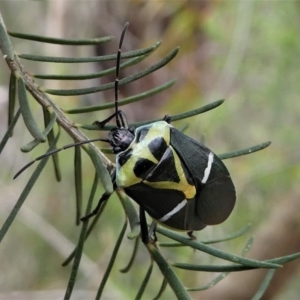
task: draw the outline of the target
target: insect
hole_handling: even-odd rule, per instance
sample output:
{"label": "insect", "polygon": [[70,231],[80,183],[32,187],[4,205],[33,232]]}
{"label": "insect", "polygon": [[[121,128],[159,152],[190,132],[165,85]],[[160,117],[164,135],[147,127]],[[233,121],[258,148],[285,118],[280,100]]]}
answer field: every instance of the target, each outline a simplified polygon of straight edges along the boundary
{"label": "insect", "polygon": [[[163,120],[136,128],[128,126],[126,116],[118,107],[118,85],[122,43],[128,26],[127,22],[122,32],[117,55],[115,87],[115,112],[105,120],[93,122],[101,128],[112,119],[116,119],[116,127],[109,132],[107,139],[96,139],[111,145],[113,151],[116,155],[116,168],[112,176],[114,188],[122,188],[128,196],[132,198],[140,207],[141,238],[144,243],[149,243],[149,236],[145,213],[146,212],[158,223],[173,229],[191,232],[200,230],[209,225],[219,224],[226,220],[234,208],[236,197],[234,185],[227,169],[221,160],[210,149],[174,128],[170,123],[170,117],[165,116]],[[24,167],[17,175],[34,162],[64,149],[93,141],[91,140],[66,146],[39,157]],[[97,206],[92,213],[81,219],[85,220],[96,214],[102,205],[111,195],[104,193],[100,199]]]}

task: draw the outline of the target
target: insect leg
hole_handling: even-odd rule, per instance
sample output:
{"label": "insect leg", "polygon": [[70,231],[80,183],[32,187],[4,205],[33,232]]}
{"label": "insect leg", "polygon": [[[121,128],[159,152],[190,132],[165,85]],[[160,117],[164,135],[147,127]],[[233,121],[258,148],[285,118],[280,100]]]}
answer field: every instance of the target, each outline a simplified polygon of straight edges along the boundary
{"label": "insect leg", "polygon": [[102,121],[96,121],[91,124],[96,125],[100,128],[104,127],[105,123],[106,124],[117,115],[115,114],[117,113],[113,113],[112,115]]}
{"label": "insect leg", "polygon": [[171,122],[171,116],[169,115],[165,115],[163,119],[163,121],[167,122],[169,125]]}
{"label": "insect leg", "polygon": [[81,221],[85,221],[94,216],[98,214],[103,203],[107,200],[108,200],[111,195],[111,193],[107,193],[105,192],[101,197],[98,202],[97,206],[96,207],[92,212],[81,218]]}
{"label": "insect leg", "polygon": [[[100,210],[102,205],[105,201],[109,199],[112,194],[113,193],[109,193],[105,192],[101,197],[99,200],[97,205],[93,211],[85,216],[81,218],[81,221],[85,221],[94,216],[98,214]],[[116,174],[114,171],[112,175],[111,175],[113,183],[113,191],[115,191],[117,187],[116,180]]]}
{"label": "insect leg", "polygon": [[196,240],[196,238],[193,234],[193,231],[188,231],[187,234],[191,239],[192,240]]}
{"label": "insect leg", "polygon": [[[116,116],[116,113],[113,113],[112,115],[105,119],[101,121],[97,121],[93,122],[93,125],[97,125],[99,128],[103,128],[108,122]],[[128,124],[127,119],[125,114],[122,110],[118,110],[118,114],[121,122],[122,127],[127,128],[128,128]]]}
{"label": "insect leg", "polygon": [[144,244],[148,244],[149,242],[149,234],[148,227],[146,219],[146,217],[144,209],[140,206],[140,218],[141,236],[142,241]]}

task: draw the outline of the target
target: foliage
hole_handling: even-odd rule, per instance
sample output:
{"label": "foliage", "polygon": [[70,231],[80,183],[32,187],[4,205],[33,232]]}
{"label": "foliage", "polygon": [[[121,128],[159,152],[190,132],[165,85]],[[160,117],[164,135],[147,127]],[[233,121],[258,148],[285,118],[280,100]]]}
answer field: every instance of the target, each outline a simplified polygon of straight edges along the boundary
{"label": "foliage", "polygon": [[[74,141],[83,141],[87,139],[79,128],[92,130],[96,128],[90,125],[80,125],[68,119],[67,114],[78,113],[89,111],[96,111],[109,108],[109,104],[64,110],[63,111],[49,95],[57,95],[64,96],[86,94],[113,88],[113,83],[106,84],[91,88],[60,90],[50,89],[39,86],[35,83],[34,78],[53,79],[64,80],[56,74],[52,75],[30,75],[19,59],[44,59],[35,55],[20,55],[14,56],[14,51],[5,27],[2,22],[1,33],[1,50],[6,56],[6,60],[11,72],[8,115],[9,125],[7,132],[2,140],[0,149],[2,150],[6,143],[13,134],[13,130],[21,113],[28,130],[34,139],[21,148],[25,152],[32,150],[47,138],[49,143],[49,150],[55,148],[58,140],[60,126]],[[270,283],[272,272],[281,264],[297,257],[298,255],[275,259],[262,262],[256,261],[242,257],[228,254],[197,241],[192,241],[178,234],[159,228],[158,232],[178,242],[172,245],[158,243],[158,248],[150,244],[145,246],[150,253],[151,261],[150,266],[142,283],[136,297],[141,297],[151,274],[154,260],[164,276],[162,287],[166,287],[166,282],[171,286],[175,294],[182,299],[190,297],[164,257],[159,249],[164,246],[187,246],[233,262],[233,265],[225,266],[199,266],[199,270],[207,269],[209,271],[223,273],[206,286],[197,287],[197,291],[210,287],[226,276],[228,272],[256,268],[272,268],[265,281]],[[93,163],[96,172],[90,194],[89,201],[84,215],[90,210],[92,201],[95,196],[97,180],[100,180],[105,191],[112,191],[110,176],[113,165],[103,152],[91,144],[83,147]],[[74,262],[65,298],[70,297],[77,275],[84,242],[87,236],[87,232],[90,233],[98,220],[98,215],[91,225],[87,223],[82,224],[80,237],[74,253]],[[36,184],[36,180],[43,170],[47,159],[43,159],[38,165],[29,180],[18,201],[1,230],[1,239],[3,238],[16,216],[32,187]],[[76,146],[74,170],[77,203],[76,222],[80,220],[84,186],[83,188],[82,183],[84,176],[82,168],[81,150]],[[130,238],[136,240],[133,253],[137,253],[138,242],[138,220],[136,212],[129,199],[121,192],[117,192],[131,226]],[[123,64],[123,68],[139,62],[156,50],[160,43],[155,43],[152,47],[126,53],[125,56],[130,59]],[[176,48],[169,55],[159,62],[146,70],[127,77],[120,81],[120,85],[125,84],[144,76],[165,64],[177,54]],[[127,220],[123,226],[107,269],[105,273],[97,297],[101,296],[106,280],[110,273],[110,267],[114,265],[117,252],[126,231]],[[45,129],[41,130],[40,122],[36,121],[35,115],[30,108],[28,93],[42,106],[44,115]],[[169,87],[174,81],[170,81],[161,86],[140,95],[135,95],[129,99],[124,99],[124,104],[129,104],[133,97],[137,102]],[[259,150],[269,145],[269,143],[264,143],[257,146],[248,148],[244,150],[220,155],[223,159],[238,156]],[[217,101],[193,111],[189,115],[182,114],[172,116],[174,120],[204,112],[220,105],[223,101]],[[60,170],[57,156],[53,156],[53,161],[57,180],[60,181]],[[109,41],[109,36],[103,39],[76,41],[79,44],[95,43]],[[85,78],[93,78],[97,76],[105,76],[113,71],[113,67],[98,74],[87,74]],[[30,36],[23,36],[7,31],[12,36],[33,40],[37,38]],[[74,80],[83,80],[82,76],[69,74],[65,77]],[[55,43],[75,43],[75,41],[61,39],[50,41]],[[60,58],[60,61],[71,63],[78,62],[78,59]],[[183,266],[188,270],[195,270],[195,263]],[[240,232],[232,236],[223,238],[218,242],[240,236]],[[114,54],[101,57],[101,59],[116,59]],[[42,37],[37,37],[42,43],[51,42]],[[16,113],[16,102],[17,98],[20,108]],[[176,267],[183,267],[177,263],[170,263]],[[87,57],[84,61],[95,58]],[[157,284],[157,294],[160,292]],[[248,242],[245,248],[249,249]],[[109,125],[104,129],[109,130]],[[50,61],[54,59],[47,57]]]}

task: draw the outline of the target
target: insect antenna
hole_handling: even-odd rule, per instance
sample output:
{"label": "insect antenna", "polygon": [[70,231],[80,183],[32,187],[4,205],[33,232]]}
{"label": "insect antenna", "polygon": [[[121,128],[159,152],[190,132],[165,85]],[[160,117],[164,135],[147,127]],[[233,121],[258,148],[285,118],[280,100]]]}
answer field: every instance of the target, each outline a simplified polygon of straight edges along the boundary
{"label": "insect antenna", "polygon": [[[126,22],[122,31],[119,43],[118,51],[117,55],[116,68],[115,89],[114,87],[115,97],[115,108],[116,124],[118,128],[122,127],[120,126],[127,127],[126,117],[119,111],[118,107],[118,103],[119,83],[119,76],[120,66],[121,54],[122,50],[121,49],[123,42],[125,34],[129,25],[129,22]],[[121,118],[121,122],[120,121]]]}
{"label": "insect antenna", "polygon": [[68,149],[72,147],[74,147],[85,144],[97,141],[101,141],[109,143],[109,140],[107,139],[102,139],[99,138],[95,139],[87,140],[79,142],[66,145],[60,148],[46,153],[36,158],[27,164],[18,171],[13,178],[14,179],[15,179],[29,167],[37,161],[41,160],[49,156],[51,156],[63,150]]}

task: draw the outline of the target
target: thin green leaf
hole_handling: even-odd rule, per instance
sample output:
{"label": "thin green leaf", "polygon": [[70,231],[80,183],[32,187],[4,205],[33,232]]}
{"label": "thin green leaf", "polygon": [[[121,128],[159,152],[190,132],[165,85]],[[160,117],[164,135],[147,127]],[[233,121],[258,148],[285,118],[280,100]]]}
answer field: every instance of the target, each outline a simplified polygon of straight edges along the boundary
{"label": "thin green leaf", "polygon": [[184,124],[180,127],[177,129],[182,132],[183,132],[189,127],[189,123],[186,123]]}
{"label": "thin green leaf", "polygon": [[[176,263],[171,264],[175,267],[192,271],[216,272],[237,272],[251,270],[259,268],[257,267],[249,267],[241,265],[236,264],[228,265],[219,265],[215,266],[211,265],[200,265],[190,264]],[[281,264],[289,262],[296,259],[300,257],[300,253],[290,255],[281,257],[273,259],[266,260],[265,262]]]}
{"label": "thin green leaf", "polygon": [[79,146],[75,147],[74,166],[75,187],[76,201],[76,225],[79,225],[80,223],[82,204],[82,165],[81,152],[81,148],[82,147]]}
{"label": "thin green leaf", "polygon": [[[99,72],[88,74],[71,74],[67,75],[47,74],[37,74],[31,75],[35,78],[53,80],[85,80],[103,77],[104,76],[115,73],[115,67],[113,67]],[[140,62],[146,58],[161,45],[161,42],[156,42],[153,46],[153,50],[145,55],[144,55],[130,59],[121,64],[120,65],[120,70],[122,70],[128,67],[136,64]]]}
{"label": "thin green leaf", "polygon": [[223,265],[197,265],[193,264],[177,263],[173,263],[172,266],[177,268],[186,270],[191,271],[195,271],[200,272],[198,271],[205,272],[237,272],[249,270],[258,269],[253,267],[248,267],[241,265],[237,264]]}
{"label": "thin green leaf", "polygon": [[218,155],[219,158],[223,160],[244,155],[252,154],[253,153],[261,150],[268,147],[271,143],[272,142],[268,141],[251,147],[240,150],[235,151],[227,153],[225,153]]}
{"label": "thin green leaf", "polygon": [[[128,104],[145,99],[163,91],[164,90],[169,88],[174,84],[176,80],[171,80],[166,83],[155,88],[139,94],[129,97],[125,98],[122,100],[118,102],[118,106],[128,105]],[[70,114],[75,114],[84,113],[103,110],[111,108],[113,108],[115,105],[114,101],[110,103],[107,103],[99,105],[90,106],[78,108],[67,110],[63,110],[65,113]]]}
{"label": "thin green leaf", "polygon": [[[15,112],[16,94],[17,84],[16,78],[13,72],[11,72],[9,84],[9,94],[8,113],[8,128],[14,118]],[[12,136],[13,132],[12,130],[10,138]]]}
{"label": "thin green leaf", "polygon": [[[52,130],[57,118],[57,116],[55,112],[53,112],[51,116],[50,120],[48,124],[43,132],[43,135],[46,136],[48,135],[51,130],[52,132]],[[35,148],[35,147],[41,143],[41,141],[37,139],[34,139],[34,140],[25,145],[21,147],[21,151],[27,153],[25,152],[29,152]]]}
{"label": "thin green leaf", "polygon": [[[199,291],[208,289],[212,287],[222,280],[223,279],[230,273],[228,272],[223,272],[220,274],[214,279],[211,282],[206,285],[199,287],[193,288],[189,288],[186,290],[191,291]],[[251,247],[253,242],[253,238],[251,237],[246,244],[242,252],[242,256],[245,255],[249,251]]]}
{"label": "thin green leaf", "polygon": [[244,256],[246,256],[250,250],[253,244],[254,238],[252,237],[250,237],[247,243],[246,244],[246,245],[243,250],[241,255]]}
{"label": "thin green leaf", "polygon": [[161,247],[171,248],[172,247],[188,247],[188,246],[181,243],[171,242],[158,242],[158,245]]}
{"label": "thin green leaf", "polygon": [[276,270],[269,270],[265,278],[259,288],[255,295],[253,296],[252,300],[260,300],[267,289],[274,275]]}
{"label": "thin green leaf", "polygon": [[213,102],[197,109],[193,110],[183,113],[171,116],[170,117],[170,121],[172,122],[195,116],[199,114],[201,114],[211,110],[221,105],[226,100],[222,99]]}
{"label": "thin green leaf", "polygon": [[229,254],[227,253],[212,247],[199,242],[195,240],[192,240],[188,238],[161,227],[158,227],[156,231],[163,235],[181,243],[191,246],[193,248],[212,255],[213,256],[217,257],[236,263],[251,267],[267,268],[280,268],[281,266],[277,264],[271,263],[264,261],[260,261],[246,258],[235,255]]}
{"label": "thin green leaf", "polygon": [[8,129],[5,134],[0,143],[0,155],[8,140],[11,135],[14,128],[20,116],[21,112],[21,111],[19,108],[18,110],[8,128]]}
{"label": "thin green leaf", "polygon": [[113,150],[111,149],[113,148],[100,148],[101,152],[105,154],[114,154]]}
{"label": "thin green leaf", "polygon": [[92,147],[88,146],[87,148],[87,152],[91,159],[97,172],[99,178],[106,192],[107,193],[112,194],[114,190],[113,191],[113,186],[110,175],[106,167],[98,154]]}
{"label": "thin green leaf", "polygon": [[120,247],[121,243],[126,231],[127,225],[127,219],[126,219],[124,224],[117,241],[110,258],[110,260],[100,285],[95,299],[98,300],[100,299],[104,289],[106,283],[112,268],[115,262],[116,257]]}
{"label": "thin green leaf", "polygon": [[[76,247],[76,251],[73,264],[72,269],[70,276],[64,299],[66,300],[70,299],[75,283],[78,272],[81,259],[85,240],[86,240],[86,236],[88,228],[88,219],[87,221],[82,223],[81,234],[80,232],[79,240]],[[87,206],[86,210],[86,214],[89,214],[91,211],[93,202],[95,195],[97,189],[98,181],[97,173],[95,172],[94,180],[92,186]]]}
{"label": "thin green leaf", "polygon": [[[40,161],[32,175],[28,181],[17,202],[12,210],[10,214],[4,223],[0,231],[0,242],[1,242],[9,228],[13,222],[23,204],[31,190],[38,178],[45,166],[49,158],[50,157],[46,157]],[[48,150],[47,152],[48,152],[52,151],[56,144],[59,138],[60,134],[60,132],[59,131],[56,137],[56,138],[51,146]]]}
{"label": "thin green leaf", "polygon": [[[201,107],[197,109],[186,112],[180,114],[169,116],[171,121],[171,122],[176,121],[194,116],[198,114],[201,114],[213,109],[221,105],[224,101],[225,100],[219,100],[214,102],[207,105]],[[103,126],[100,130],[98,125],[86,125],[76,124],[76,126],[84,129],[91,130],[98,130],[102,131],[106,130],[110,130],[116,126],[114,125],[109,125]],[[157,119],[140,122],[131,123],[128,125],[137,128],[137,127],[153,123],[159,121],[163,120],[165,118],[161,118]]]}
{"label": "thin green leaf", "polygon": [[106,42],[110,41],[115,37],[111,36],[108,36],[96,38],[82,39],[65,39],[50,37],[41,36],[37,35],[20,33],[18,32],[14,32],[7,30],[7,33],[11,36],[21,39],[23,39],[40,42],[45,43],[57,44],[62,45],[78,45],[76,46],[83,45],[97,45]]}
{"label": "thin green leaf", "polygon": [[39,141],[36,139],[33,140],[25,145],[23,145],[20,149],[23,153],[27,153],[31,151],[42,142],[40,141]]}
{"label": "thin green leaf", "polygon": [[220,274],[215,278],[207,284],[203,286],[194,288],[187,288],[187,291],[200,291],[208,289],[214,286],[222,280],[229,274],[227,273],[222,273]]}
{"label": "thin green leaf", "polygon": [[251,226],[251,224],[249,224],[247,225],[238,231],[229,235],[226,236],[222,238],[206,240],[205,241],[201,241],[201,243],[206,244],[210,244],[222,242],[234,239],[241,236],[249,230]]}
{"label": "thin green leaf", "polygon": [[300,252],[299,252],[297,253],[296,253],[289,255],[281,257],[275,258],[273,259],[267,260],[265,261],[270,262],[278,264],[283,264],[289,262],[298,258],[300,258]]}
{"label": "thin green leaf", "polygon": [[[221,105],[224,101],[225,100],[218,100],[214,102],[204,106],[197,109],[186,112],[180,114],[169,116],[170,118],[170,122],[172,122],[195,116],[199,114],[201,114],[213,109]],[[130,126],[137,127],[145,125],[159,121],[163,120],[163,118],[159,118],[161,119],[157,119],[149,121],[138,122],[134,123],[130,123]]]}
{"label": "thin green leaf", "polygon": [[138,235],[135,239],[135,242],[131,257],[126,267],[125,267],[121,269],[120,268],[120,272],[125,273],[127,273],[130,269],[132,266],[136,256],[138,248],[139,248],[140,237]]}
{"label": "thin green leaf", "polygon": [[0,47],[3,53],[8,59],[13,60],[14,56],[14,51],[5,26],[1,14],[0,15]]}
{"label": "thin green leaf", "polygon": [[141,299],[142,299],[142,297],[149,281],[150,277],[152,273],[153,267],[153,260],[151,260],[151,262],[146,274],[143,281],[137,294],[135,298],[136,300]]}
{"label": "thin green leaf", "polygon": [[[99,56],[91,57],[60,57],[44,56],[28,54],[19,54],[18,57],[24,59],[32,61],[48,62],[59,63],[79,63],[96,62],[107,61],[116,60],[117,55],[115,54]],[[135,50],[127,52],[123,52],[121,55],[121,59],[131,58],[144,55],[152,51],[153,50],[153,46],[147,48]]]}
{"label": "thin green leaf", "polygon": [[162,295],[165,290],[167,286],[167,281],[164,277],[160,288],[160,289],[158,293],[153,299],[154,300],[155,300],[159,299],[161,295]]}
{"label": "thin green leaf", "polygon": [[44,135],[47,136],[48,136],[48,135],[53,129],[54,125],[56,122],[57,118],[57,114],[54,112],[50,114],[50,119],[44,131],[43,132]]}
{"label": "thin green leaf", "polygon": [[[58,153],[54,153],[56,154],[51,155],[54,168],[55,176],[57,181],[60,182],[61,180],[61,174],[59,162],[59,157]],[[51,113],[45,108],[43,108],[44,124],[45,128],[47,128],[49,123],[50,123],[53,116],[53,114],[49,114]],[[55,138],[54,132],[53,127],[47,135],[47,138],[49,146],[50,146]],[[55,146],[54,151],[56,148]]]}
{"label": "thin green leaf", "polygon": [[[88,88],[79,89],[65,90],[57,90],[41,88],[41,86],[39,89],[45,92],[53,95],[68,96],[82,95],[99,92],[102,91],[114,88],[115,83],[113,82],[112,82],[107,84],[99,86]],[[132,82],[146,76],[147,75],[157,70],[165,65],[174,58],[177,54],[179,50],[178,48],[175,48],[172,52],[163,59],[156,64],[140,72],[122,79],[119,82],[119,86]]]}
{"label": "thin green leaf", "polygon": [[124,210],[128,218],[131,230],[131,232],[126,236],[130,239],[135,239],[140,233],[140,220],[137,212],[130,198],[121,190],[117,189],[116,192],[120,200]]}
{"label": "thin green leaf", "polygon": [[156,248],[154,245],[149,243],[146,246],[150,253],[152,257],[158,266],[162,273],[164,277],[174,292],[177,298],[182,300],[187,299],[191,300],[191,298],[173,270],[161,254]]}
{"label": "thin green leaf", "polygon": [[24,122],[28,130],[34,138],[40,141],[44,142],[46,139],[45,135],[41,132],[35,120],[30,108],[27,96],[26,91],[25,85],[22,78],[20,76],[18,79],[17,77],[18,89],[18,94],[20,107]]}

